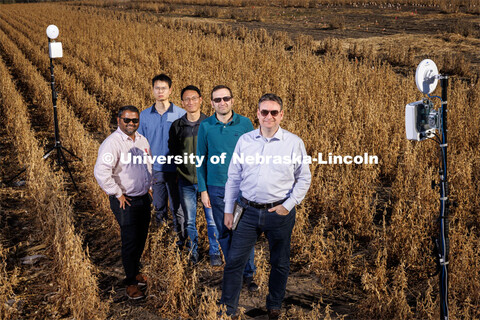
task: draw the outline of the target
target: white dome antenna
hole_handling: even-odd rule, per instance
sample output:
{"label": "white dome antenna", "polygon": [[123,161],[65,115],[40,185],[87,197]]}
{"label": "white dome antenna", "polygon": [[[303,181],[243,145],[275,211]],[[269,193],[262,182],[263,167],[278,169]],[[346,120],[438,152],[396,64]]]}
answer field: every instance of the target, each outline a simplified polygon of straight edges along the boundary
{"label": "white dome antenna", "polygon": [[47,35],[49,39],[53,40],[57,38],[59,34],[59,30],[57,26],[53,25],[49,25],[46,30]]}
{"label": "white dome antenna", "polygon": [[436,65],[433,61],[429,59],[424,59],[426,60],[421,61],[416,70],[415,80],[418,90],[427,95],[431,93],[435,90],[438,83],[438,77],[439,73]]}

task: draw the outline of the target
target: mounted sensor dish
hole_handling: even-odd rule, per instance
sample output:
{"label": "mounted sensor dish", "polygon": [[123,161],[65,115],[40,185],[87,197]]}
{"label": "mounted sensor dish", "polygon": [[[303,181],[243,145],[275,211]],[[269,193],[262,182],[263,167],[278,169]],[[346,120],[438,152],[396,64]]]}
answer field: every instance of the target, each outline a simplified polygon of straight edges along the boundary
{"label": "mounted sensor dish", "polygon": [[53,40],[57,38],[59,34],[59,30],[57,26],[53,25],[49,25],[46,30],[47,35],[49,39]]}
{"label": "mounted sensor dish", "polygon": [[433,92],[438,84],[438,77],[439,73],[436,65],[433,61],[429,59],[424,59],[426,60],[421,61],[416,70],[415,80],[417,87],[421,92],[425,94],[429,94]]}

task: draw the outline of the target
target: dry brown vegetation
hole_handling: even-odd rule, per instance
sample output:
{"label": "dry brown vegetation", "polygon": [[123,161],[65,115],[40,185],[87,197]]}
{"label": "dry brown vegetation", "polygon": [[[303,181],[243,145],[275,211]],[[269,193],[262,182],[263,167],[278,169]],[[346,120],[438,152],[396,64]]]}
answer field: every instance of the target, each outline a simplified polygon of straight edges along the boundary
{"label": "dry brown vegetation", "polygon": [[[83,249],[81,239],[74,229],[73,224],[73,212],[69,198],[62,185],[62,178],[57,174],[52,174],[46,162],[37,160],[42,158],[42,152],[34,135],[27,117],[26,106],[20,95],[16,90],[5,64],[0,63],[1,98],[3,111],[6,116],[8,134],[16,138],[15,145],[20,163],[27,166],[28,191],[32,196],[32,209],[37,216],[37,226],[41,231],[44,241],[50,249],[51,256],[54,261],[56,278],[59,290],[56,295],[50,301],[57,306],[58,311],[64,313],[64,309],[71,310],[73,317],[99,319],[104,318],[108,305],[99,299],[98,290],[95,277],[92,273],[93,266],[88,259],[88,255]],[[16,283],[10,279],[3,282],[2,290]],[[7,51],[5,38],[3,33],[1,33],[3,49]]]}
{"label": "dry brown vegetation", "polygon": [[[312,165],[312,186],[303,204],[299,207],[292,243],[292,274],[289,284],[290,292],[309,292],[312,308],[287,303],[284,319],[352,318],[357,319],[434,319],[439,317],[437,277],[429,277],[436,270],[431,237],[437,234],[438,191],[431,189],[431,180],[438,179],[437,145],[433,142],[416,143],[405,140],[403,115],[405,103],[421,99],[413,80],[414,66],[420,61],[413,47],[383,46],[381,50],[359,43],[353,44],[337,39],[316,40],[304,34],[292,39],[286,32],[268,32],[264,29],[233,28],[227,25],[171,19],[162,16],[169,4],[192,4],[216,6],[195,10],[198,17],[215,15],[226,2],[221,0],[172,1],[164,2],[125,2],[131,6],[121,12],[108,9],[119,2],[95,2],[0,6],[0,100],[8,134],[14,136],[19,165],[27,165],[27,190],[32,200],[32,211],[38,215],[37,224],[55,267],[57,294],[49,300],[50,308],[44,315],[51,318],[73,317],[79,319],[121,318],[107,284],[101,293],[96,277],[115,273],[99,259],[92,263],[90,244],[98,251],[110,249],[102,238],[120,240],[105,196],[94,181],[93,170],[99,144],[114,127],[115,109],[126,103],[145,108],[151,103],[149,78],[161,72],[171,75],[174,82],[173,101],[178,104],[180,88],[193,83],[204,91],[204,112],[210,113],[208,92],[215,84],[224,83],[232,87],[236,100],[235,110],[255,120],[255,103],[264,92],[275,92],[285,100],[286,115],[282,126],[304,139],[309,154],[362,155],[366,152],[379,157],[379,165]],[[450,310],[452,319],[474,319],[480,317],[479,189],[480,169],[480,81],[460,55],[450,52],[435,57],[441,70],[453,74],[449,94],[449,173],[451,198],[458,204],[451,212],[450,235]],[[207,279],[221,272],[190,267],[187,255],[178,251],[167,229],[152,230],[144,257],[145,271],[150,279],[146,309],[168,319],[189,318],[215,319],[219,287]],[[31,124],[35,118],[48,128],[53,128],[45,27],[53,22],[59,27],[65,58],[55,60],[55,73],[60,95],[58,103],[62,142],[84,160],[73,165],[81,193],[69,196],[69,185],[60,172],[51,173],[47,162],[40,161],[45,141],[38,140]],[[2,303],[17,291],[15,269],[0,259],[0,315],[6,317],[33,317],[14,305],[5,309]],[[261,296],[249,306],[262,308],[268,274],[268,251],[261,240],[257,251],[258,281],[261,285]],[[202,250],[206,252],[206,231],[204,219],[199,218]],[[327,4],[331,1],[297,1],[304,6]],[[26,109],[27,100],[38,105],[38,114]],[[474,8],[475,2],[463,1],[449,4]],[[254,5],[246,0],[227,3],[240,7]],[[301,5],[288,0],[268,4],[286,6]],[[432,0],[414,4],[441,6],[443,2]],[[93,235],[91,228],[96,225],[109,225]],[[310,279],[308,288],[300,286],[302,276]],[[136,12],[141,6],[152,6],[147,12]],[[0,244],[0,256],[7,254]],[[80,211],[85,207],[96,212]]]}
{"label": "dry brown vegetation", "polygon": [[0,301],[3,301],[0,305],[0,318],[5,319],[11,318],[16,314],[16,310],[14,305],[14,301],[11,299],[14,293],[14,288],[18,282],[17,278],[19,270],[15,269],[11,272],[7,270],[7,263],[8,253],[6,249],[0,244]]}
{"label": "dry brown vegetation", "polygon": [[206,12],[218,12],[215,7],[235,7],[239,8],[246,7],[267,7],[271,6],[280,7],[288,7],[311,8],[326,6],[343,6],[347,5],[354,6],[390,6],[409,5],[420,6],[437,7],[446,13],[457,12],[465,8],[468,12],[475,13],[480,13],[480,6],[477,1],[473,0],[398,0],[394,1],[386,0],[358,0],[354,1],[350,0],[256,0],[167,0],[160,1],[148,0],[134,0],[128,1],[108,0],[104,1],[96,0],[86,0],[81,3],[102,7],[116,6],[120,5],[130,9],[152,10],[158,12],[172,12],[172,5],[193,5],[214,7]]}

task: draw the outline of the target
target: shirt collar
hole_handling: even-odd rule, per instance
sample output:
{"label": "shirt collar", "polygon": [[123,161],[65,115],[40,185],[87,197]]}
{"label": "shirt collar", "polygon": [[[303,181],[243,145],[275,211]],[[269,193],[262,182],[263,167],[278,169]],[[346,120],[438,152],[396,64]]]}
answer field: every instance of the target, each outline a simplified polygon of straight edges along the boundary
{"label": "shirt collar", "polygon": [[260,128],[254,130],[254,135],[255,139],[259,139],[262,138],[265,140],[283,140],[284,132],[284,131],[280,126],[277,131],[272,138],[266,138],[261,135]]}
{"label": "shirt collar", "polygon": [[239,120],[239,115],[237,114],[232,110],[232,116],[231,120],[227,123],[222,123],[224,122],[219,121],[216,115],[216,112],[214,115],[216,125],[217,124],[226,125],[230,125],[237,124],[237,123]]}
{"label": "shirt collar", "polygon": [[[133,141],[133,139],[127,135],[118,127],[116,131],[119,133],[123,141],[129,141],[127,140]],[[136,131],[135,132],[135,141],[137,141],[137,139],[140,139],[141,135]]]}
{"label": "shirt collar", "polygon": [[183,126],[187,126],[192,123],[193,123],[197,124],[201,122],[208,117],[203,113],[201,112],[198,120],[194,122],[189,121],[187,117],[187,113],[186,113],[180,118],[179,125]]}
{"label": "shirt collar", "polygon": [[[173,102],[170,102],[170,106],[169,107],[166,111],[165,113],[172,112],[173,112]],[[157,103],[153,103],[152,107],[151,105],[151,111],[149,112],[153,113],[157,113],[158,115],[157,109],[156,111],[155,104]]]}

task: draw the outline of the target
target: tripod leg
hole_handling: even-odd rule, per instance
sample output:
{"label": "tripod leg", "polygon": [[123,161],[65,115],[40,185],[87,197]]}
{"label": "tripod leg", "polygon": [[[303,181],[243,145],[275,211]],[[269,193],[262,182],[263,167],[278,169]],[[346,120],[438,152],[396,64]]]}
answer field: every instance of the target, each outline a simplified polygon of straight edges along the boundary
{"label": "tripod leg", "polygon": [[65,148],[66,147],[61,146],[61,148],[67,152],[72,156],[79,160],[80,161],[82,161],[82,159],[77,156],[72,152]]}
{"label": "tripod leg", "polygon": [[27,170],[26,166],[25,168],[20,171],[20,172],[10,179],[5,182],[4,183],[8,185],[9,184]]}
{"label": "tripod leg", "polygon": [[57,152],[59,153],[63,159],[64,161],[64,166],[67,170],[67,172],[68,172],[75,189],[77,192],[79,191],[77,186],[75,182],[72,174],[67,161],[63,152],[61,148],[58,148]]}
{"label": "tripod leg", "polygon": [[46,159],[50,156],[51,152],[56,148],[55,146],[53,147],[44,154],[42,158],[45,159]]}
{"label": "tripod leg", "polygon": [[61,161],[63,157],[64,160],[66,164],[65,156],[64,158],[62,151],[61,153],[62,150],[58,147],[56,147],[57,153],[57,164],[59,167],[62,166],[62,162]]}

